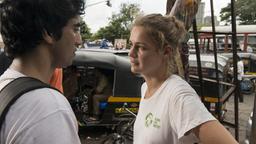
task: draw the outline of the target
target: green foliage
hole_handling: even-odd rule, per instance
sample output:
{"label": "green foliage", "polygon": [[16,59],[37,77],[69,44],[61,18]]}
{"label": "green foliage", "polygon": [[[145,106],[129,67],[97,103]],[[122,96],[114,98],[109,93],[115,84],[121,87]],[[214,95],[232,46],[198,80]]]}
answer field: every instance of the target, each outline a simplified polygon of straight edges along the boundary
{"label": "green foliage", "polygon": [[84,21],[83,21],[79,24],[81,24],[80,29],[81,37],[84,42],[86,39],[90,39],[92,36],[92,32],[91,34],[90,29]]}
{"label": "green foliage", "polygon": [[139,14],[140,10],[139,5],[137,4],[127,4],[123,3],[122,5],[121,3],[121,8],[120,13],[116,14],[114,14],[111,16],[109,24],[105,27],[101,28],[97,31],[93,37],[95,39],[100,39],[105,38],[110,41],[113,42],[115,41],[113,40],[120,38],[124,39],[128,39],[130,34],[130,28],[135,17]]}
{"label": "green foliage", "polygon": [[229,2],[228,5],[226,7],[222,8],[220,14],[220,19],[221,17],[220,21],[222,21],[226,22],[226,24],[230,23],[231,21],[231,5]]}
{"label": "green foliage", "polygon": [[237,2],[238,12],[237,12],[240,22],[241,20],[241,24],[256,24],[256,10],[255,12],[256,5],[256,1],[254,0],[240,0]]}
{"label": "green foliage", "polygon": [[[235,4],[236,10],[236,15],[237,19],[240,23],[241,24],[256,24],[256,10],[255,12],[256,5],[256,1],[254,0],[237,0]],[[222,8],[220,14],[221,21],[223,21],[227,23],[225,24],[230,24],[231,20],[231,4],[229,3],[226,7]]]}

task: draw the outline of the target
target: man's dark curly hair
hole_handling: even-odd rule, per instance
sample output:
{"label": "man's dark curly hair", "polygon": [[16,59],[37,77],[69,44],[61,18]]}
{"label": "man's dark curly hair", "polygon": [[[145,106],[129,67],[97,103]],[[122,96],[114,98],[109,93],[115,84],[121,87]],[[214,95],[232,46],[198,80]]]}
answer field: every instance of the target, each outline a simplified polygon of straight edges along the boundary
{"label": "man's dark curly hair", "polygon": [[83,0],[4,0],[0,5],[0,29],[5,46],[5,51],[9,57],[16,57],[21,56],[34,50],[38,44],[40,44],[43,40],[43,36],[45,32],[53,37],[57,40],[61,39],[62,34],[62,30],[69,20],[84,13],[85,4]]}

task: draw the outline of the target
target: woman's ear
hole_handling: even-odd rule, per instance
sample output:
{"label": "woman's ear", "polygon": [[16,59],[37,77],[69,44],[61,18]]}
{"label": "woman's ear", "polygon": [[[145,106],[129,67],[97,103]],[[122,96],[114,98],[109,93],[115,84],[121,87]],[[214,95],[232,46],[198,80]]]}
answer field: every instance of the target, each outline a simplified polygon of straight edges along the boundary
{"label": "woman's ear", "polygon": [[54,42],[54,38],[53,38],[52,34],[50,34],[44,30],[43,36],[43,40],[44,39],[46,43],[52,44]]}
{"label": "woman's ear", "polygon": [[167,44],[164,48],[164,56],[167,56],[171,55],[172,51],[172,48],[168,45]]}

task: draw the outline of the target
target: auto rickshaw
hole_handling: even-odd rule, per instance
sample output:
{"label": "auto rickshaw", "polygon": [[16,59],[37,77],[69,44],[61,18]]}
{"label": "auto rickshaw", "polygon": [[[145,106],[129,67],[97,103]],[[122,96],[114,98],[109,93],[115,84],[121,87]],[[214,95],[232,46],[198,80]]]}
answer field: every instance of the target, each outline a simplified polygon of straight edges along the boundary
{"label": "auto rickshaw", "polygon": [[[140,88],[143,82],[143,78],[130,72],[130,64],[128,56],[128,51],[118,50],[111,50],[103,49],[105,50],[91,49],[82,49],[77,51],[72,65],[64,70],[64,78],[63,82],[64,88],[64,94],[68,99],[74,111],[79,122],[79,126],[115,126],[125,121],[128,121],[135,118],[125,110],[127,109],[136,114],[138,111],[140,99]],[[86,120],[92,113],[92,101],[93,93],[95,86],[95,69],[100,69],[105,71],[109,75],[107,75],[110,80],[112,89],[112,93],[108,96],[108,100],[100,102],[99,106],[101,111],[100,120],[96,122],[91,122]]]}
{"label": "auto rickshaw", "polygon": [[196,91],[200,96],[200,90],[203,90],[203,93],[202,100],[210,112],[217,116],[220,113],[222,117],[224,117],[225,109],[225,104],[226,98],[231,95],[226,93],[233,90],[232,89],[232,84],[227,83],[227,75],[229,67],[228,63],[228,58],[224,57],[225,56],[218,55],[217,60],[218,58],[218,67],[219,85],[219,89],[217,90],[216,74],[215,69],[215,63],[214,56],[209,54],[202,54],[200,55],[202,71],[203,83],[202,82],[203,86],[201,89],[198,76],[197,69],[197,62],[196,55],[194,54],[190,54],[189,59],[190,84]]}

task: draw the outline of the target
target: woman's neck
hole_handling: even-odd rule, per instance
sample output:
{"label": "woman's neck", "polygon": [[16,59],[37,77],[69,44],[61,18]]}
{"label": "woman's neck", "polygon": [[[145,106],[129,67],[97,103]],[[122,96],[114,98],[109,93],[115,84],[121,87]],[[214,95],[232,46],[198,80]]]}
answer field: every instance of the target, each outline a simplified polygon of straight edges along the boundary
{"label": "woman's neck", "polygon": [[160,88],[163,83],[167,80],[170,75],[162,75],[161,77],[161,75],[157,77],[144,77],[147,85],[147,90],[145,95],[145,99],[150,98],[157,90],[158,89]]}

